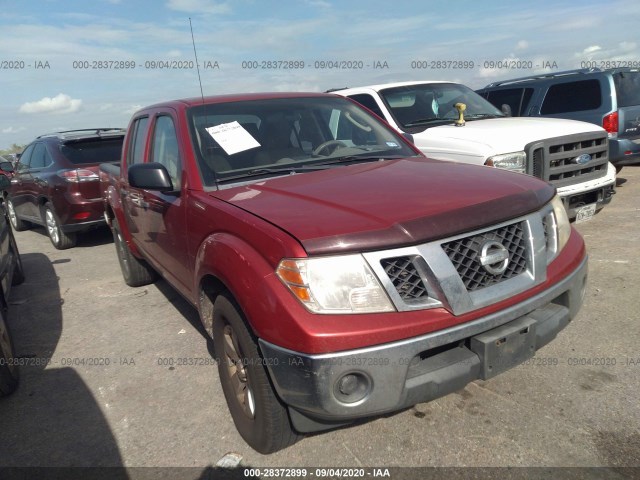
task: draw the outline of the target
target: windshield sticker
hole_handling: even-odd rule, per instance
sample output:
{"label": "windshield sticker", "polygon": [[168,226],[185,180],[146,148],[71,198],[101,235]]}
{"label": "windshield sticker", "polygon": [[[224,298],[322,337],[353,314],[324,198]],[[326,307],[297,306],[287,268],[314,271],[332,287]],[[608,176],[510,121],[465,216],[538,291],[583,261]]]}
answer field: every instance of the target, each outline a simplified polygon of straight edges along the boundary
{"label": "windshield sticker", "polygon": [[386,145],[390,147],[395,148],[396,148],[400,146],[398,144],[394,142],[388,141],[387,143],[386,141]]}
{"label": "windshield sticker", "polygon": [[211,136],[223,149],[229,155],[231,155],[261,146],[247,130],[240,125],[236,120],[232,122],[218,125],[206,128],[206,130]]}

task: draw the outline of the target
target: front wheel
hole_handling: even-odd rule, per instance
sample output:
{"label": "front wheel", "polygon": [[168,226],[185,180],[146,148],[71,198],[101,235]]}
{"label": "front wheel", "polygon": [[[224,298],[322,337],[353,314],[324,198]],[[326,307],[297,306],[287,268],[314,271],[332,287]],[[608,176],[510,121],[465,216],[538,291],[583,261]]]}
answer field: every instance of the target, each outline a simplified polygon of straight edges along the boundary
{"label": "front wheel", "polygon": [[12,228],[16,231],[23,231],[29,229],[29,224],[19,218],[16,213],[15,209],[11,200],[7,200],[6,204],[7,206],[7,212]]}
{"label": "front wheel", "polygon": [[75,233],[64,233],[61,227],[59,220],[54,211],[51,204],[47,203],[44,207],[44,220],[48,235],[54,247],[59,250],[62,250],[74,247],[78,241]]}
{"label": "front wheel", "polygon": [[277,397],[271,384],[255,338],[249,330],[240,309],[228,293],[223,293],[216,298],[213,308],[213,338],[220,380],[226,400],[237,430],[245,441],[258,452],[265,454],[280,450],[296,442],[299,436],[292,428],[287,410]]}
{"label": "front wheel", "polygon": [[136,258],[131,252],[123,236],[116,218],[112,220],[112,230],[118,258],[121,269],[125,282],[128,286],[135,287],[147,285],[152,283],[156,280],[157,276],[156,272],[143,260]]}

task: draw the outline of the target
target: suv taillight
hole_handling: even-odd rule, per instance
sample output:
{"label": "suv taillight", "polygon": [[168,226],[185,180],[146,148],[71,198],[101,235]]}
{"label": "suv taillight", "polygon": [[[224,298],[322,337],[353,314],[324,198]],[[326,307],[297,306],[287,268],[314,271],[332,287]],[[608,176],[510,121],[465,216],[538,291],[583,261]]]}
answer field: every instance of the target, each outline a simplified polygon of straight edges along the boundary
{"label": "suv taillight", "polygon": [[618,112],[616,111],[609,114],[604,117],[602,127],[610,134],[618,134]]}
{"label": "suv taillight", "polygon": [[58,175],[67,181],[75,183],[85,182],[92,181],[99,181],[99,176],[94,172],[90,170],[86,169],[74,169],[72,170],[62,170],[58,172]]}

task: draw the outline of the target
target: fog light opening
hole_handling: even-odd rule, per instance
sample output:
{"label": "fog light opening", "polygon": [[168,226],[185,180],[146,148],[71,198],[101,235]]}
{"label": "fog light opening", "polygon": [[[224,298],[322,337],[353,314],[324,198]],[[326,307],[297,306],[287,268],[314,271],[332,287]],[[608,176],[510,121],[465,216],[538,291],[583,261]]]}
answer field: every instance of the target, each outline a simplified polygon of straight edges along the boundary
{"label": "fog light opening", "polygon": [[350,372],[341,376],[335,383],[334,394],[339,401],[343,403],[355,403],[361,401],[367,397],[371,390],[371,382],[368,376],[359,372]]}

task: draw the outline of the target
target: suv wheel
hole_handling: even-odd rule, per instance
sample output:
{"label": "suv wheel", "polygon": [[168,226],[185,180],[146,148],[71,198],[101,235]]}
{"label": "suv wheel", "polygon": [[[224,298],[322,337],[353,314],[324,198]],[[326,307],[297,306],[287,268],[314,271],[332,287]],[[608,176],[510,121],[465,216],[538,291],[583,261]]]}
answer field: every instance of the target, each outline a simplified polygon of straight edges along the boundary
{"label": "suv wheel", "polygon": [[21,284],[25,281],[25,277],[23,267],[22,260],[20,256],[16,241],[12,233],[10,235],[10,248],[14,257],[15,262],[12,280],[12,285],[17,285]]}
{"label": "suv wheel", "polygon": [[229,409],[237,429],[244,440],[258,452],[265,454],[280,450],[296,442],[300,437],[292,428],[287,410],[275,394],[265,367],[265,363],[261,358],[256,340],[249,330],[239,307],[226,292],[216,298],[213,308],[213,338],[220,380]]}
{"label": "suv wheel", "polygon": [[136,258],[131,252],[122,235],[117,218],[112,219],[112,230],[118,258],[124,280],[128,286],[135,287],[151,284],[156,280],[157,276],[156,272],[143,260]]}
{"label": "suv wheel", "polygon": [[15,231],[23,231],[29,228],[29,224],[19,218],[18,218],[11,200],[7,200],[6,204],[7,206],[7,212],[11,225]]}
{"label": "suv wheel", "polygon": [[76,233],[66,233],[62,231],[59,220],[54,212],[50,202],[44,205],[44,216],[45,226],[50,239],[54,247],[59,250],[67,249],[75,246],[77,241]]}
{"label": "suv wheel", "polygon": [[11,335],[7,323],[7,310],[4,305],[0,305],[0,397],[8,395],[16,389],[18,384],[19,374],[18,368],[14,361],[15,357]]}

